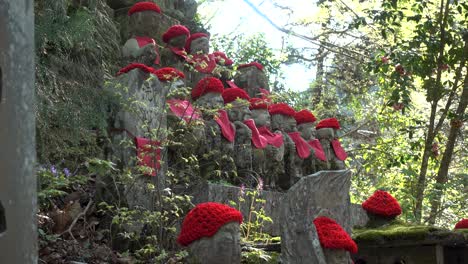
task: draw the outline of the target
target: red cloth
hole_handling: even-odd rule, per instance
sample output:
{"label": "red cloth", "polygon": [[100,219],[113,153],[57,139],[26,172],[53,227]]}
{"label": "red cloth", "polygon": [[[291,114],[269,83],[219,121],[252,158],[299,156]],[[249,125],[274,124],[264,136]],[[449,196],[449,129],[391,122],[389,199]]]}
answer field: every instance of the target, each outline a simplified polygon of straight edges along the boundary
{"label": "red cloth", "polygon": [[163,82],[169,81],[173,81],[176,79],[184,79],[185,77],[184,73],[174,68],[170,67],[165,67],[154,71],[160,81]]}
{"label": "red cloth", "polygon": [[224,110],[220,110],[219,109],[218,114],[215,118],[215,120],[218,124],[220,126],[223,137],[229,141],[230,142],[234,142],[235,134],[235,129],[229,119],[228,116],[227,112]]}
{"label": "red cloth", "polygon": [[137,37],[133,37],[136,39],[139,46],[141,48],[147,45],[153,44],[155,48],[156,54],[157,54],[154,64],[159,65],[160,63],[160,57],[158,47],[156,44],[155,40],[149,37],[143,37],[135,36]]}
{"label": "red cloth", "polygon": [[295,113],[295,110],[285,103],[276,103],[278,104],[274,104],[270,105],[268,110],[269,110],[270,115],[279,114],[294,117]]}
{"label": "red cloth", "polygon": [[335,139],[331,141],[332,146],[336,156],[339,160],[343,161],[347,158],[347,154],[341,145],[341,144],[338,139]]}
{"label": "red cloth", "polygon": [[186,122],[190,122],[190,120],[197,120],[201,118],[199,113],[196,112],[190,102],[186,100],[174,99],[169,99],[171,100],[167,100],[167,102],[171,111],[172,112],[177,116],[184,119]]}
{"label": "red cloth", "polygon": [[228,58],[226,54],[220,51],[217,51],[213,52],[213,54],[215,56],[216,62],[217,64],[226,66],[230,66],[234,63],[233,62],[232,60]]}
{"label": "red cloth", "polygon": [[262,136],[264,136],[267,140],[268,144],[278,148],[282,146],[284,142],[282,134],[278,133],[273,133],[265,126],[261,127],[259,127],[258,130]]}
{"label": "red cloth", "polygon": [[222,94],[224,90],[224,88],[223,84],[219,79],[212,77],[205,77],[197,83],[195,87],[192,89],[191,94],[193,100],[197,99],[204,94],[212,92],[213,93],[217,93]]}
{"label": "red cloth", "polygon": [[267,90],[263,88],[258,88],[261,94],[263,99],[267,98],[270,94],[271,93]]}
{"label": "red cloth", "polygon": [[250,102],[250,107],[249,105],[250,110],[257,109],[268,109],[268,105],[272,102],[268,99],[264,98],[252,98],[248,101]]}
{"label": "red cloth", "polygon": [[137,68],[144,71],[148,73],[153,73],[154,75],[155,69],[153,68],[140,63],[132,63],[119,70],[119,72],[115,75],[118,76],[122,74],[127,73],[132,70]]}
{"label": "red cloth", "polygon": [[464,219],[460,220],[455,226],[455,229],[468,229],[468,219]]}
{"label": "red cloth", "polygon": [[146,1],[148,2],[139,2],[135,4],[129,9],[128,14],[129,16],[135,13],[145,11],[153,11],[159,13],[161,13],[161,11],[160,7],[156,4],[152,2]]}
{"label": "red cloth", "polygon": [[327,217],[317,217],[313,222],[316,228],[319,239],[322,247],[330,249],[342,249],[354,254],[358,253],[358,248],[356,243],[352,239],[346,231],[337,223],[334,220]]}
{"label": "red cloth", "polygon": [[216,63],[215,57],[211,54],[194,54],[186,57],[186,61],[192,65],[198,72],[210,74],[215,68],[217,64]]}
{"label": "red cloth", "polygon": [[187,27],[186,27],[182,25],[173,25],[175,26],[171,26],[163,35],[162,38],[163,42],[168,43],[172,38],[184,35],[188,37],[190,34],[190,32]]}
{"label": "red cloth", "polygon": [[161,156],[161,151],[160,147],[161,143],[158,141],[152,141],[148,139],[139,137],[135,137],[136,145],[137,149],[138,165],[146,167],[151,169],[151,173],[146,174],[155,177],[161,166],[160,162]]}
{"label": "red cloth", "polygon": [[316,121],[316,117],[313,115],[311,111],[304,109],[303,110],[296,112],[294,116],[297,122],[297,126],[298,125],[305,123],[312,123]]}
{"label": "red cloth", "polygon": [[190,49],[191,43],[192,41],[198,38],[205,37],[205,38],[209,38],[209,35],[205,33],[195,33],[191,35],[190,36],[186,41],[185,46],[185,50],[189,53],[190,53]]}
{"label": "red cloth", "polygon": [[340,129],[340,125],[337,119],[335,118],[328,118],[326,119],[320,120],[316,127],[316,129],[325,128],[329,128]]}
{"label": "red cloth", "polygon": [[225,89],[222,94],[223,99],[225,104],[230,103],[236,100],[236,99],[240,99],[249,100],[250,98],[246,91],[240,88],[231,88],[229,89]]}
{"label": "red cloth", "polygon": [[231,88],[240,88],[232,81],[226,81],[226,82],[229,86]]}
{"label": "red cloth", "polygon": [[401,214],[402,210],[397,200],[387,192],[382,190],[378,190],[365,201],[362,204],[363,209],[370,213],[381,216],[390,218],[395,217]]}
{"label": "red cloth", "polygon": [[175,54],[181,57],[185,60],[187,59],[187,53],[184,48],[174,47],[169,47],[170,50]]}
{"label": "red cloth", "polygon": [[242,64],[238,66],[238,69],[249,67],[253,66],[257,68],[258,70],[263,71],[263,65],[257,62],[253,62],[246,64]]}
{"label": "red cloth", "polygon": [[319,159],[323,161],[327,161],[327,159],[321,144],[320,145],[320,141],[317,139],[315,139],[307,142],[311,146],[315,153],[315,156]]}
{"label": "red cloth", "polygon": [[183,246],[187,246],[198,239],[205,237],[213,237],[221,227],[231,222],[237,222],[241,225],[243,218],[241,212],[233,208],[223,204],[212,202],[207,202],[205,203],[200,203],[188,213],[183,222],[180,234],[177,239],[178,243]]}
{"label": "red cloth", "polygon": [[296,151],[298,155],[301,159],[304,159],[310,156],[310,147],[308,143],[301,137],[300,132],[290,132],[288,134],[293,141],[294,141],[296,149]]}
{"label": "red cloth", "polygon": [[255,148],[259,149],[263,149],[267,146],[268,142],[266,138],[260,134],[260,133],[257,128],[253,119],[249,119],[244,121],[244,123],[249,127],[252,132],[252,142]]}

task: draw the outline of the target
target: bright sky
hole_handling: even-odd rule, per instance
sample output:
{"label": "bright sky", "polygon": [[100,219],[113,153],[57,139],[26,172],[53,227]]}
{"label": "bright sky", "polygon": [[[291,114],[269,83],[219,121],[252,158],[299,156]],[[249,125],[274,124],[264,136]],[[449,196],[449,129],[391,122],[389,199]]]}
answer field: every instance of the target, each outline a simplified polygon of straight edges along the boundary
{"label": "bright sky", "polygon": [[[280,49],[282,44],[282,37],[286,35],[276,29],[263,18],[258,15],[251,7],[241,0],[224,0],[202,5],[198,10],[211,34],[225,35],[234,32],[242,32],[247,35],[252,35],[258,32],[264,33],[268,42],[273,49]],[[283,67],[287,81],[286,87],[296,91],[303,91],[307,89],[315,76],[315,68],[310,69],[298,64]],[[293,19],[313,16],[317,9],[314,1],[292,0],[287,1],[279,1],[290,7],[294,10]],[[281,13],[278,8],[273,6],[270,1],[258,0],[252,0],[250,1],[278,25],[282,25],[288,22],[288,17]],[[311,45],[300,39],[291,37],[290,40],[294,47],[302,47],[306,46],[311,47]],[[306,32],[300,32],[306,34]]]}

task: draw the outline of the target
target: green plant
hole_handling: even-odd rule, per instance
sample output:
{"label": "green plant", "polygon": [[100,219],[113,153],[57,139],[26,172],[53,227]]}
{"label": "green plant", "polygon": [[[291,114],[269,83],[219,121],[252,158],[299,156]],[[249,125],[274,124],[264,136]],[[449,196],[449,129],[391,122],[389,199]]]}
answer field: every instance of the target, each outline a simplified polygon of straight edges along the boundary
{"label": "green plant", "polygon": [[241,263],[246,264],[269,264],[278,263],[279,259],[279,253],[275,252],[267,252],[261,249],[251,248],[250,249],[250,250],[246,252],[242,252],[242,256]]}

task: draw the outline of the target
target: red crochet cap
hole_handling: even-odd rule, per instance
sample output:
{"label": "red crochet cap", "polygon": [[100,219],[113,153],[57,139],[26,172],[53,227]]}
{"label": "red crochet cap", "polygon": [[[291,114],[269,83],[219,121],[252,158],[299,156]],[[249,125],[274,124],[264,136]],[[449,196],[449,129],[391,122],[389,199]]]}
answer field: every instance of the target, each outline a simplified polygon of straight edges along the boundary
{"label": "red crochet cap", "polygon": [[223,99],[225,104],[230,103],[234,101],[239,98],[239,99],[243,99],[248,101],[250,98],[247,92],[244,90],[240,88],[228,88],[230,89],[225,89],[222,94]]}
{"label": "red crochet cap", "polygon": [[187,38],[190,34],[190,32],[187,27],[186,27],[182,25],[173,25],[175,26],[171,26],[162,36],[163,42],[168,43],[170,39],[183,35],[187,36]]}
{"label": "red crochet cap", "polygon": [[362,204],[363,209],[370,213],[381,216],[390,218],[395,217],[401,214],[402,210],[397,200],[387,192],[382,190],[378,190],[365,201]]}
{"label": "red crochet cap", "polygon": [[220,51],[217,51],[213,52],[213,54],[215,57],[216,63],[219,64],[227,66],[231,66],[233,63],[233,61],[232,60],[228,58],[226,54]]}
{"label": "red crochet cap", "polygon": [[276,103],[278,104],[273,104],[269,106],[268,110],[269,110],[270,115],[279,114],[294,117],[295,113],[295,110],[285,103]]}
{"label": "red crochet cap", "polygon": [[346,231],[337,223],[332,219],[323,216],[321,217],[317,217],[313,222],[316,228],[321,245],[323,248],[334,249],[342,249],[350,252],[354,254],[358,253],[358,248],[356,243],[352,239]]}
{"label": "red crochet cap", "polygon": [[264,98],[252,98],[248,101],[250,102],[250,107],[248,107],[252,110],[255,109],[268,109],[268,105],[271,104],[271,100]]}
{"label": "red crochet cap", "polygon": [[153,11],[158,13],[161,14],[161,10],[159,6],[156,4],[152,2],[146,1],[148,2],[139,2],[135,4],[129,9],[128,14],[130,16],[135,13],[145,11]]}
{"label": "red crochet cap", "polygon": [[294,118],[296,119],[298,126],[299,124],[308,123],[312,123],[316,121],[317,120],[315,116],[313,115],[311,111],[304,109],[295,113]]}
{"label": "red crochet cap", "polygon": [[132,63],[119,70],[116,76],[118,76],[122,74],[126,73],[132,70],[137,68],[142,70],[148,73],[155,73],[155,69],[153,68],[140,63]]}
{"label": "red crochet cap", "polygon": [[156,70],[154,72],[158,78],[161,82],[172,81],[173,81],[180,78],[180,79],[184,79],[185,77],[184,73],[174,68],[170,67],[166,67]]}
{"label": "red crochet cap", "polygon": [[212,202],[200,203],[188,213],[183,222],[180,234],[177,239],[178,243],[184,246],[189,246],[192,242],[204,237],[212,237],[224,225],[231,222],[237,222],[241,224],[243,219],[241,214],[238,210],[223,204]]}
{"label": "red crochet cap", "polygon": [[197,83],[197,85],[192,89],[191,94],[193,100],[197,99],[201,96],[205,94],[210,92],[219,93],[223,93],[224,89],[223,83],[218,79],[213,77],[205,77]]}
{"label": "red crochet cap", "polygon": [[455,226],[455,229],[468,229],[468,219],[464,219],[460,220]]}
{"label": "red crochet cap", "polygon": [[185,45],[185,49],[189,54],[190,50],[190,46],[192,41],[198,38],[204,37],[209,38],[209,35],[205,33],[195,33],[191,35],[190,36],[186,41]]}
{"label": "red crochet cap", "polygon": [[335,118],[328,118],[326,119],[320,120],[316,127],[316,129],[325,128],[329,128],[340,129],[340,125],[337,119]]}
{"label": "red crochet cap", "polygon": [[238,66],[238,69],[241,69],[242,68],[254,66],[261,71],[263,71],[263,67],[264,69],[263,65],[257,62],[253,62],[246,64],[242,64]]}

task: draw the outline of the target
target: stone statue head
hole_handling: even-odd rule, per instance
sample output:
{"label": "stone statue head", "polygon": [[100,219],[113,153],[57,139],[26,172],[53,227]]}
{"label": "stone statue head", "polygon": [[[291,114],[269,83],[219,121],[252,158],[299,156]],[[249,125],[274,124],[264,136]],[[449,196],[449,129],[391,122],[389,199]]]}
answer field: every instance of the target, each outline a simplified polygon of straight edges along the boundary
{"label": "stone statue head", "polygon": [[243,121],[251,118],[251,112],[249,108],[250,104],[249,101],[250,97],[248,95],[243,89],[237,88],[229,88],[225,89],[222,95],[224,102],[227,106],[227,110],[229,118],[231,122],[238,121]]}
{"label": "stone statue head", "polygon": [[268,89],[268,79],[263,70],[263,66],[260,64],[255,62],[251,62],[253,63],[238,65],[238,71],[234,78],[234,82],[240,87],[244,87],[248,93],[252,97],[259,97],[261,94],[259,88],[263,88]]}
{"label": "stone statue head", "polygon": [[203,110],[214,109],[219,109],[223,108],[224,104],[224,102],[221,93],[213,92],[208,92],[198,98],[194,103],[195,105]]}
{"label": "stone statue head", "polygon": [[219,79],[212,77],[205,77],[198,82],[192,90],[191,95],[195,105],[199,106],[200,108],[213,109],[218,109],[224,107],[224,101],[222,96],[223,90],[224,92],[224,87],[222,83]]}
{"label": "stone statue head", "polygon": [[249,100],[251,112],[252,120],[253,118],[257,127],[261,127],[265,126],[269,128],[271,127],[271,119],[270,115],[268,111],[268,107],[271,103],[270,99],[264,98],[258,98],[254,97]]}
{"label": "stone statue head", "polygon": [[316,134],[318,139],[326,139],[331,140],[337,137],[337,130],[341,129],[340,128],[340,124],[336,118],[328,118],[322,120],[317,124],[316,129]]}
{"label": "stone statue head", "polygon": [[163,35],[162,38],[164,43],[166,43],[170,46],[173,47],[184,48],[186,42],[188,37],[190,34],[190,32],[185,26],[181,25],[173,25],[175,26],[171,26]]}
{"label": "stone statue head", "polygon": [[150,2],[139,2],[132,6],[128,12],[129,18],[130,31],[133,35],[140,36],[144,36],[155,37],[153,32],[160,32],[159,27],[160,29],[161,12],[160,7],[154,3]]}
{"label": "stone statue head", "polygon": [[314,115],[309,110],[303,109],[303,110],[296,112],[294,118],[296,119],[298,131],[300,132],[302,137],[306,140],[311,140],[315,138],[316,134],[315,127],[315,123],[316,119]]}
{"label": "stone statue head", "polygon": [[181,98],[176,95],[180,95],[175,91],[181,88],[185,87],[185,77],[184,73],[174,68],[170,67],[166,67],[159,69],[154,71],[154,72],[159,80],[162,84],[165,89],[165,92],[172,98],[176,97]]}
{"label": "stone statue head", "polygon": [[279,104],[274,104],[269,107],[269,111],[271,118],[271,126],[272,130],[279,130],[286,133],[293,132],[297,132],[297,125],[296,121],[294,117],[296,111],[288,105],[284,103],[277,103]]}
{"label": "stone statue head", "polygon": [[240,263],[241,258],[240,237],[240,224],[242,221],[242,214],[237,210],[226,205],[212,202],[199,204],[188,213],[182,225],[181,231],[177,240],[180,245],[188,246],[191,258],[191,263],[215,264],[224,263]]}
{"label": "stone statue head", "polygon": [[203,33],[195,33],[190,36],[187,40],[185,44],[185,50],[190,54],[209,54],[209,37],[207,34]]}

